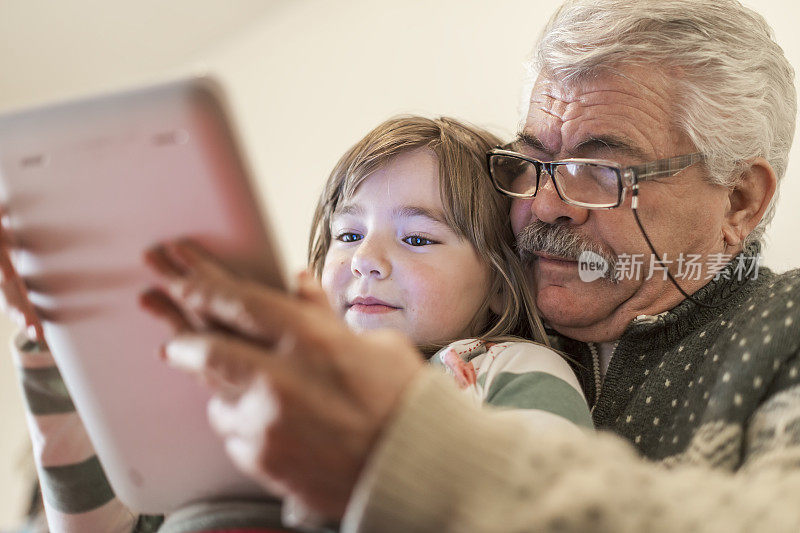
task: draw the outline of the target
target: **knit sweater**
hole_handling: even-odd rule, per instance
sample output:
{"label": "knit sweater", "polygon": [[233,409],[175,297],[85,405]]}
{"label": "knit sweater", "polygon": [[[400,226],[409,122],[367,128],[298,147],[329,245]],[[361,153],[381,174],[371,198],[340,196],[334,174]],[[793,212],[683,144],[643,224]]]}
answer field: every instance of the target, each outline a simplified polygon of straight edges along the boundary
{"label": "knit sweater", "polygon": [[465,402],[454,393],[452,386],[425,372],[415,380],[373,454],[355,490],[344,523],[344,531],[611,531],[800,531],[800,348],[800,270],[778,275],[762,268],[755,279],[736,279],[733,263],[693,296],[701,302],[719,307],[701,307],[688,300],[659,315],[639,317],[631,323],[619,340],[600,391],[596,391],[598,362],[590,345],[566,340],[561,347],[578,359],[576,367],[591,405],[596,426],[605,431],[579,439],[557,433],[537,434],[518,422],[494,418],[491,413],[465,412]]}
{"label": "knit sweater", "polygon": [[[725,303],[718,307],[701,307],[688,300],[660,315],[638,317],[619,339],[598,397],[594,378],[588,370],[595,367],[592,345],[565,341],[563,347],[579,361],[576,368],[593,409],[593,419],[597,428],[610,430],[630,440],[643,455],[651,459],[669,461],[702,460],[713,466],[734,470],[754,454],[764,453],[769,445],[764,439],[778,428],[759,427],[759,431],[747,438],[744,431],[762,418],[750,419],[757,411],[761,414],[776,409],[785,402],[799,410],[800,382],[798,352],[800,348],[800,269],[779,276],[767,269],[761,269],[756,279],[737,278],[729,269],[693,296],[705,304]],[[759,253],[754,246],[747,254]]]}

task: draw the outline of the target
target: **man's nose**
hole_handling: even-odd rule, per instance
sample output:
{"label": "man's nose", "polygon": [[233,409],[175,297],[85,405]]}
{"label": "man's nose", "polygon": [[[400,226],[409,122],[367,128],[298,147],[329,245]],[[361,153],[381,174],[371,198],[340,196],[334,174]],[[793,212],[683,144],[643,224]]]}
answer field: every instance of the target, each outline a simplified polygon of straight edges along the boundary
{"label": "man's nose", "polygon": [[354,277],[374,277],[377,279],[383,279],[388,277],[391,273],[391,266],[385,245],[385,243],[380,243],[377,238],[369,237],[365,237],[361,242],[352,257],[351,262],[351,271]]}
{"label": "man's nose", "polygon": [[534,217],[543,222],[551,224],[560,223],[566,223],[575,225],[579,225],[584,223],[588,217],[590,211],[584,208],[569,204],[562,200],[557,191],[553,177],[543,168],[539,180],[539,186],[536,195],[531,201],[530,208]]}

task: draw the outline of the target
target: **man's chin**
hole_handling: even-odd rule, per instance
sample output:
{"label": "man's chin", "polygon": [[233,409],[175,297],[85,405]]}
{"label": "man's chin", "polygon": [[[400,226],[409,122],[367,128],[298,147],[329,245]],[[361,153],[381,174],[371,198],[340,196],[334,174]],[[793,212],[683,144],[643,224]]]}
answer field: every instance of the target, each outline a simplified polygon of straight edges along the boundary
{"label": "man's chin", "polygon": [[538,286],[536,292],[536,301],[538,309],[547,324],[560,333],[576,340],[601,342],[621,335],[622,331],[616,331],[615,320],[616,311],[622,302],[618,300],[619,296],[619,285],[607,280],[597,280],[590,284],[584,283],[561,285],[550,284]]}
{"label": "man's chin", "polygon": [[536,297],[536,301],[539,311],[549,324],[558,329],[558,326],[573,327],[585,327],[597,322],[598,318],[608,315],[608,312],[603,312],[600,308],[605,306],[584,294],[577,293],[569,287],[554,285],[549,285],[538,289]]}

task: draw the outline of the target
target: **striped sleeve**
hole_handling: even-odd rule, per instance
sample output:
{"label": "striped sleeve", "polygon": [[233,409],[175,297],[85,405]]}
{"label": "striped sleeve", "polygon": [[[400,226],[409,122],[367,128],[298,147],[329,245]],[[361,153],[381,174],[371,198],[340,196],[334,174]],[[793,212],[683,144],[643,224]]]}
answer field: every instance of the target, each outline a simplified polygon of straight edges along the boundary
{"label": "striped sleeve", "polygon": [[545,426],[562,425],[564,421],[586,428],[593,428],[590,411],[577,379],[566,361],[556,352],[544,346],[526,342],[511,342],[491,346],[488,351],[472,360],[477,376],[477,385],[484,402],[495,407],[524,411],[525,415],[538,425]]}
{"label": "striped sleeve", "polygon": [[12,344],[12,350],[17,368],[27,412],[26,416],[33,447],[33,452],[42,491],[44,506],[50,531],[54,533],[80,531],[131,532],[137,524],[137,519],[114,495],[52,357],[44,345],[34,342],[19,334]]}

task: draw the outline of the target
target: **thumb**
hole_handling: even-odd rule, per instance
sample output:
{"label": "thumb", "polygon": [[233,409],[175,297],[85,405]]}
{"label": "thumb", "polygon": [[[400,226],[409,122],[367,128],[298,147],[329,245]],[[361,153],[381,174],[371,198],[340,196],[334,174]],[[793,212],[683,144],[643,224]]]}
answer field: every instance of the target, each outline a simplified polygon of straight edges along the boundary
{"label": "thumb", "polygon": [[329,307],[329,301],[326,294],[322,288],[320,283],[308,270],[303,270],[297,276],[297,296],[301,299],[321,306]]}
{"label": "thumb", "polygon": [[250,384],[258,369],[264,366],[269,360],[269,352],[239,338],[219,333],[192,334],[192,333],[178,335],[166,344],[163,353],[168,364],[177,369],[204,378],[210,387],[216,391],[231,393],[245,388]]}

